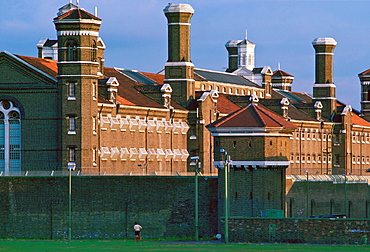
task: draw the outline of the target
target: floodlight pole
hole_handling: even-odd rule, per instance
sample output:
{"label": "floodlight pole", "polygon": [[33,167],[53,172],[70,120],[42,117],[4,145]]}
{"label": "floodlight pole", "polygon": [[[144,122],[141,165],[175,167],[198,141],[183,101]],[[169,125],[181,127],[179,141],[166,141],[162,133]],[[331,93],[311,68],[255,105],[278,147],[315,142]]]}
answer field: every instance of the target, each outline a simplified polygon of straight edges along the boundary
{"label": "floodlight pole", "polygon": [[70,162],[68,163],[69,177],[69,187],[68,206],[68,242],[71,242],[72,232],[72,170],[75,170],[76,166],[76,163],[74,162]]}
{"label": "floodlight pole", "polygon": [[344,203],[345,215],[347,218],[347,190],[346,186],[347,182],[347,178],[346,174],[342,174],[342,175],[344,178],[345,179],[344,184]]}
{"label": "floodlight pole", "polygon": [[229,235],[228,231],[229,227],[228,228],[229,210],[229,200],[228,196],[229,192],[229,168],[231,160],[229,155],[227,155],[227,151],[224,149],[220,149],[220,153],[224,153],[225,158],[224,165],[224,179],[225,189],[225,193],[224,198],[225,196],[224,205],[224,217],[225,221],[224,232],[224,242],[227,243],[229,242],[228,233]]}
{"label": "floodlight pole", "polygon": [[195,167],[195,240],[198,241],[199,237],[199,194],[198,196],[199,190],[199,186],[198,173],[200,168],[201,162],[200,164],[199,159],[197,159]]}
{"label": "floodlight pole", "polygon": [[195,180],[195,188],[194,192],[195,200],[195,240],[198,241],[199,239],[199,194],[199,188],[198,173],[201,167],[201,162],[199,162],[199,156],[195,156],[190,158],[194,163],[192,161],[191,165],[194,164]]}
{"label": "floodlight pole", "polygon": [[309,215],[309,174],[307,170],[303,172],[306,173],[306,216],[308,219]]}

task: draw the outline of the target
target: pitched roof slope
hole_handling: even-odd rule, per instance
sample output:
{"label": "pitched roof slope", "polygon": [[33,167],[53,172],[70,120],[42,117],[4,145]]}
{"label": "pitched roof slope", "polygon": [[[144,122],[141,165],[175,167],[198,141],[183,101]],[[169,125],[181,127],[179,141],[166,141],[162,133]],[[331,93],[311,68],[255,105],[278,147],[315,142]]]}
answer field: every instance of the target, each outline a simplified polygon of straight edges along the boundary
{"label": "pitched roof slope", "polygon": [[228,99],[227,95],[219,93],[219,97],[217,100],[217,110],[222,114],[229,114],[239,109],[240,109],[240,107],[234,103],[229,99]]}
{"label": "pitched roof slope", "polygon": [[225,83],[229,83],[242,85],[254,87],[258,86],[254,83],[241,76],[235,74],[224,72],[220,72],[201,69],[194,68],[194,79],[197,80],[213,82]]}
{"label": "pitched roof slope", "polygon": [[57,62],[58,61],[54,60],[39,58],[31,57],[18,55],[14,55],[21,59],[45,73],[53,77],[54,78],[56,78],[58,71]]}
{"label": "pitched roof slope", "polygon": [[135,87],[136,82],[119,72],[116,69],[112,68],[107,68],[106,66],[104,74],[109,77],[116,77],[118,82],[121,84],[118,87],[118,96],[122,97],[127,102],[132,103],[126,105],[131,105],[133,104],[137,106],[151,107],[158,108],[165,108],[160,104],[156,102],[137,90]]}
{"label": "pitched roof slope", "polygon": [[258,104],[252,104],[240,109],[229,115],[207,126],[208,127],[217,127],[215,128],[224,127],[239,127],[237,128],[246,127],[268,127],[270,128],[277,127],[296,128],[296,126],[291,123],[287,121],[281,116],[273,112],[266,108],[262,105]]}
{"label": "pitched roof slope", "polygon": [[364,75],[369,75],[370,73],[370,69],[366,70],[358,74],[359,76]]}
{"label": "pitched roof slope", "polygon": [[100,21],[103,20],[93,15],[81,8],[77,8],[79,9],[72,9],[69,11],[55,18],[54,19],[54,20],[59,19],[59,20],[66,19],[91,19]]}
{"label": "pitched roof slope", "polygon": [[277,70],[273,72],[273,74],[272,78],[281,77],[294,77],[294,76],[284,71],[280,70]]}

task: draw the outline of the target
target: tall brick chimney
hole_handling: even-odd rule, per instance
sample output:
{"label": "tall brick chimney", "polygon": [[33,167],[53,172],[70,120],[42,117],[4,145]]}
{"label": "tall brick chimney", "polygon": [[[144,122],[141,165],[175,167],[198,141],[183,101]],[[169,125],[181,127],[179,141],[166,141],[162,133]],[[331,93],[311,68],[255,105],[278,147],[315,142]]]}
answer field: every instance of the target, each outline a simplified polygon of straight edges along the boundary
{"label": "tall brick chimney", "polygon": [[168,21],[168,59],[165,65],[165,83],[170,84],[173,90],[172,99],[184,106],[186,106],[191,99],[195,97],[194,65],[191,61],[190,56],[190,20],[195,10],[188,4],[173,4],[169,3],[164,9],[164,13]]}
{"label": "tall brick chimney", "polygon": [[321,102],[323,107],[322,110],[322,116],[328,118],[332,117],[332,114],[336,112],[336,87],[333,81],[333,63],[334,49],[338,43],[332,38],[325,37],[315,39],[312,43],[315,50],[315,83],[313,87],[313,100]]}

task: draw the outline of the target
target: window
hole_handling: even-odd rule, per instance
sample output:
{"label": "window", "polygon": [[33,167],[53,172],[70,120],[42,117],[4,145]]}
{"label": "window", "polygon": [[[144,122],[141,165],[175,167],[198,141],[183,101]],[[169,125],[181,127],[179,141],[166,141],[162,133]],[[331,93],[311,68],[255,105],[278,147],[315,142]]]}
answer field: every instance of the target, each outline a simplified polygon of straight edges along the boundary
{"label": "window", "polygon": [[312,135],[312,139],[315,140],[316,140],[316,132],[313,132]]}
{"label": "window", "polygon": [[322,140],[325,141],[326,141],[327,137],[327,135],[325,134],[322,135]]}
{"label": "window", "polygon": [[340,155],[339,154],[335,154],[334,157],[334,166],[339,167],[340,165]]}
{"label": "window", "polygon": [[96,100],[97,94],[97,85],[95,81],[92,86],[92,99],[95,100]]}
{"label": "window", "polygon": [[68,99],[71,100],[75,100],[75,83],[71,82],[70,82],[68,86]]}
{"label": "window", "polygon": [[75,147],[68,147],[68,155],[69,153],[68,160],[70,162],[74,162],[76,161],[75,154]]}
{"label": "window", "polygon": [[78,53],[77,48],[78,46],[76,41],[74,40],[68,40],[66,43],[66,61],[77,61],[78,59]]}
{"label": "window", "polygon": [[68,121],[69,119],[69,127],[68,134],[76,134],[76,117],[74,115],[70,115]]}
{"label": "window", "polygon": [[97,62],[97,49],[98,51],[97,47],[97,44],[95,40],[92,42],[91,61],[93,62]]}
{"label": "window", "polygon": [[0,101],[0,173],[4,175],[19,175],[21,170],[21,123],[20,112],[18,108],[12,102],[7,100],[2,100],[4,101]]}
{"label": "window", "polygon": [[334,144],[335,146],[339,146],[340,144],[340,138],[339,134],[334,134],[333,138],[334,136]]}

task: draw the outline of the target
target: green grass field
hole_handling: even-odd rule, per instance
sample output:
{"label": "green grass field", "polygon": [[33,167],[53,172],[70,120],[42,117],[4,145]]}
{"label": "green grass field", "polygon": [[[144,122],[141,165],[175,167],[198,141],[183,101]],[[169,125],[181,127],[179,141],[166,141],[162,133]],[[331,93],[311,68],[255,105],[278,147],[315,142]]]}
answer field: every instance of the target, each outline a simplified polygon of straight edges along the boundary
{"label": "green grass field", "polygon": [[359,245],[355,246],[345,245],[318,245],[296,244],[233,244],[211,243],[203,242],[196,244],[193,242],[172,242],[168,241],[164,242],[152,241],[142,241],[138,243],[131,240],[74,240],[69,243],[65,241],[30,240],[29,240],[0,240],[0,251],[15,251],[19,252],[26,251],[35,251],[39,252],[48,251],[120,251],[141,252],[150,251],[164,251],[168,252],[173,251],[221,251],[225,252],[230,251],[256,251],[260,252],[267,251],[297,251],[301,252],[306,251],[336,251],[340,252],[365,251],[370,251],[370,246]]}

